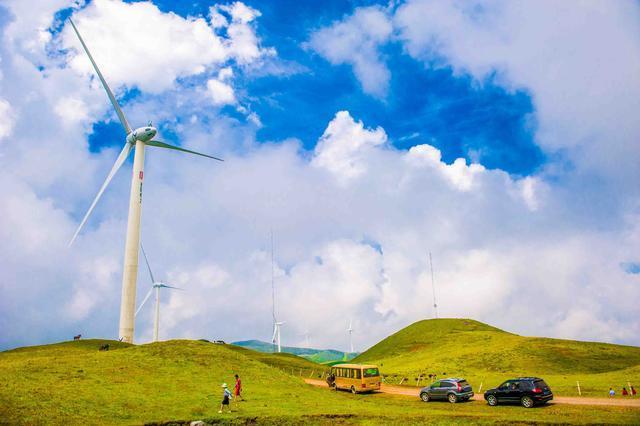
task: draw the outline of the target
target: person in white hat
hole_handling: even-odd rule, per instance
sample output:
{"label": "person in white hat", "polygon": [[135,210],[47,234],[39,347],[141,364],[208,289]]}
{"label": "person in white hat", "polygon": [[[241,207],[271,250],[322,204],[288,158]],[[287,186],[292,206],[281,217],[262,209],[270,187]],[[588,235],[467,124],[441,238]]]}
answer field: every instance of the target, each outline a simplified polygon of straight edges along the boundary
{"label": "person in white hat", "polygon": [[224,406],[227,406],[228,411],[231,412],[230,405],[230,398],[232,398],[232,395],[231,390],[230,392],[226,383],[222,383],[223,393],[223,401],[222,399],[220,410],[217,412],[222,414]]}

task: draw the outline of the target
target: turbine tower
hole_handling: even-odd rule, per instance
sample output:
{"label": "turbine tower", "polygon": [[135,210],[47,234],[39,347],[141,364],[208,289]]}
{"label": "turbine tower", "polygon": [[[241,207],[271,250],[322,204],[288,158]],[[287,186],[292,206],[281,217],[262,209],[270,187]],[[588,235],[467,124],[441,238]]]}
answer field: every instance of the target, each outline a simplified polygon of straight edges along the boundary
{"label": "turbine tower", "polygon": [[94,60],[73,21],[68,19],[102,84],[126,133],[125,143],[111,170],[80,224],[69,244],[71,246],[106,188],[118,170],[124,163],[132,150],[135,150],[130,194],[128,218],[125,246],[119,330],[119,340],[133,344],[135,313],[136,286],[138,267],[138,256],[140,240],[140,225],[145,147],[152,146],[181,151],[223,161],[219,158],[178,147],[155,139],[157,129],[153,127],[150,121],[147,127],[142,127],[132,130],[121,108]]}
{"label": "turbine tower", "polygon": [[140,311],[144,305],[151,295],[151,294],[155,288],[155,308],[154,323],[153,342],[157,342],[159,339],[159,327],[160,305],[160,288],[164,288],[182,290],[182,289],[168,285],[161,281],[155,281],[147,256],[141,243],[141,248],[148,270],[151,280],[152,286],[140,305],[136,311],[134,316],[137,316]]}
{"label": "turbine tower", "polygon": [[286,323],[284,322],[275,322],[274,325],[274,330],[273,334],[272,341],[276,346],[277,344],[277,352],[280,353],[281,351],[281,338],[280,327]]}
{"label": "turbine tower", "polygon": [[347,330],[349,334],[350,349],[350,353],[355,353],[353,343],[352,334],[354,330],[353,331],[352,325],[352,321],[350,318],[349,326]]}

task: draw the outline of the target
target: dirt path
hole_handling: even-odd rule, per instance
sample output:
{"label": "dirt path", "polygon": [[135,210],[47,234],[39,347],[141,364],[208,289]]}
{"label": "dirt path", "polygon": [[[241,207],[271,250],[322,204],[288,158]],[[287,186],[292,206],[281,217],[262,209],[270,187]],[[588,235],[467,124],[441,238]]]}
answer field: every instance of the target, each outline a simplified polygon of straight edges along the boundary
{"label": "dirt path", "polygon": [[[555,396],[552,402],[554,404],[592,405],[605,406],[616,406],[635,407],[640,408],[640,398],[630,399],[612,398],[614,399],[605,398],[581,397],[567,397]],[[389,394],[408,396],[418,398],[420,389],[402,386],[384,385],[381,386],[381,392]],[[326,381],[314,379],[305,379],[306,383],[316,386],[327,387]],[[473,399],[480,401],[484,401],[483,395],[477,393]]]}

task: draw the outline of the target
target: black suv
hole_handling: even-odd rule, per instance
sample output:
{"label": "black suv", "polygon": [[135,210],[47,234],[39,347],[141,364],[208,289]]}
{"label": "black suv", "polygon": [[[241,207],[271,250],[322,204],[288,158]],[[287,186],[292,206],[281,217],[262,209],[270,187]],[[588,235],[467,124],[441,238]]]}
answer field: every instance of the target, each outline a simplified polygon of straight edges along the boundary
{"label": "black suv", "polygon": [[469,400],[474,394],[470,385],[464,378],[449,378],[437,381],[430,385],[421,389],[420,396],[421,400],[425,402],[435,399],[447,400],[452,403]]}
{"label": "black suv", "polygon": [[543,379],[534,377],[527,377],[508,380],[496,388],[487,390],[483,396],[490,406],[494,406],[500,403],[518,403],[526,408],[530,408],[537,404],[543,404],[553,399],[553,395],[550,388]]}

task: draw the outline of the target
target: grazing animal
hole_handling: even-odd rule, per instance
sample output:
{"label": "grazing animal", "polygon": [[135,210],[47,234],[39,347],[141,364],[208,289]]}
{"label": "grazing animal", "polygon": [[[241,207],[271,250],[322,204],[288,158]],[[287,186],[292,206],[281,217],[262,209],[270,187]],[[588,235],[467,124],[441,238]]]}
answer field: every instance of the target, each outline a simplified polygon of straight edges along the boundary
{"label": "grazing animal", "polygon": [[76,340],[80,340],[81,338],[81,334],[74,336],[73,340],[76,341]]}
{"label": "grazing animal", "polygon": [[109,344],[104,344],[100,346],[99,350],[102,351],[108,351],[110,347]]}

